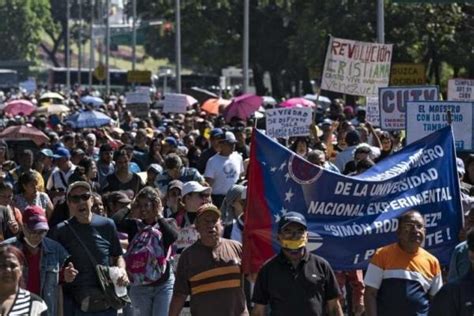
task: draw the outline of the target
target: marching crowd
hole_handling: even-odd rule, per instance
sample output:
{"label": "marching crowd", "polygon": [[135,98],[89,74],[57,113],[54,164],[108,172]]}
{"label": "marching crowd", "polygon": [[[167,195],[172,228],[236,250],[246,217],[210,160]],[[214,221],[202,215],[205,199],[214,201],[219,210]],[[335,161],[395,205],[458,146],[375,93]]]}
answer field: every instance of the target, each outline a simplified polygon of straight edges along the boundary
{"label": "marching crowd", "polygon": [[[422,215],[413,209],[399,217],[398,242],[379,249],[372,258],[366,271],[334,271],[324,259],[306,250],[308,235],[306,219],[293,209],[279,220],[277,238],[282,251],[266,262],[257,275],[243,275],[241,268],[245,205],[253,202],[246,199],[250,141],[253,127],[263,128],[264,121],[252,117],[224,119],[223,115],[209,115],[196,104],[185,113],[168,115],[152,109],[147,118],[135,118],[125,105],[122,97],[110,96],[99,109],[115,121],[101,128],[74,128],[60,115],[2,117],[3,126],[22,125],[33,126],[47,135],[48,140],[40,146],[28,147],[0,139],[0,315],[117,315],[117,309],[100,285],[98,266],[112,267],[116,292],[122,291],[122,315],[164,315],[177,316],[188,306],[192,315],[382,315],[473,315],[474,284],[473,277],[474,251],[474,213],[471,209],[474,179],[474,156],[457,162],[465,226],[459,238],[462,242],[454,250],[451,264],[445,277],[437,259],[421,247],[425,237],[425,226]],[[404,146],[403,133],[381,131],[365,120],[365,107],[346,105],[342,99],[335,99],[326,110],[318,105],[309,136],[279,141],[315,165],[350,176],[363,172]],[[81,104],[79,94],[73,94],[66,104],[74,111],[88,108],[89,104]]]}

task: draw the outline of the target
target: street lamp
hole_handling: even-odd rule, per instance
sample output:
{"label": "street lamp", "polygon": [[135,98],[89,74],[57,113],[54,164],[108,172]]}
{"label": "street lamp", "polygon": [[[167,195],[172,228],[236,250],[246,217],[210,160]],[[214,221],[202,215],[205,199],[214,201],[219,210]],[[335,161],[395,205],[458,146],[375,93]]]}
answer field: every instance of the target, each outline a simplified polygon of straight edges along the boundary
{"label": "street lamp", "polygon": [[248,92],[249,80],[249,0],[244,0],[244,14],[243,47],[243,91],[244,93]]}
{"label": "street lamp", "polygon": [[66,0],[66,31],[65,56],[66,76],[66,87],[67,93],[69,96],[70,86],[70,31],[69,27],[70,15],[70,0]]}
{"label": "street lamp", "polygon": [[175,51],[176,57],[176,89],[177,93],[181,93],[181,27],[180,4],[180,0],[175,0],[175,12],[176,18],[175,16],[176,30],[175,47],[176,53]]}
{"label": "street lamp", "polygon": [[132,12],[133,16],[132,27],[132,71],[134,71],[136,67],[136,49],[137,33],[136,29],[137,13],[136,0],[132,0]]}

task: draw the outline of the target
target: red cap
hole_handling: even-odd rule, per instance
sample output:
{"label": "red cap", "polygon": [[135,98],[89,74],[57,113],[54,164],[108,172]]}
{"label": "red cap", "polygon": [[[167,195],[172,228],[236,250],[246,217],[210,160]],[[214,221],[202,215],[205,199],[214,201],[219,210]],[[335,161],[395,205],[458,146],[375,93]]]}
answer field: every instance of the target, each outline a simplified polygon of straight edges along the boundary
{"label": "red cap", "polygon": [[49,230],[49,227],[47,219],[45,214],[45,210],[38,206],[27,206],[22,214],[23,218],[23,224],[27,226],[29,230]]}

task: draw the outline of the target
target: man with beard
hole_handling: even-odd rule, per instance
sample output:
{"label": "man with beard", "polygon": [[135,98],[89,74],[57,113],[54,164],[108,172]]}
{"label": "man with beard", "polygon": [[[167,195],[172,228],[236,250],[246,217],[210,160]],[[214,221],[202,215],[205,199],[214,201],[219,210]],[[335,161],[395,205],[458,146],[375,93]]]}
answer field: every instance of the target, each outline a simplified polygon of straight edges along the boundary
{"label": "man with beard", "polygon": [[264,316],[266,305],[270,305],[271,315],[318,315],[342,316],[343,314],[339,301],[339,288],[333,271],[328,262],[322,258],[309,252],[306,248],[308,237],[307,225],[306,220],[302,214],[297,212],[288,212],[280,220],[278,224],[278,234],[277,238],[281,246],[281,252],[265,263],[258,274],[255,285],[252,300],[255,304],[251,316]]}
{"label": "man with beard", "polygon": [[378,249],[370,261],[364,281],[366,286],[364,301],[367,316],[424,315],[428,314],[430,300],[439,290],[443,285],[440,265],[437,259],[421,247],[425,237],[425,225],[423,217],[418,211],[410,210],[401,215],[397,232],[398,242],[389,245]]}
{"label": "man with beard", "polygon": [[220,237],[222,232],[221,214],[218,208],[212,204],[204,204],[197,211],[195,222],[196,228],[200,235],[200,239],[182,252],[178,265],[172,300],[170,306],[169,316],[179,316],[187,296],[191,296],[190,306],[192,315],[222,315],[235,316],[248,315],[243,287],[243,276],[241,272],[242,245],[238,242]]}

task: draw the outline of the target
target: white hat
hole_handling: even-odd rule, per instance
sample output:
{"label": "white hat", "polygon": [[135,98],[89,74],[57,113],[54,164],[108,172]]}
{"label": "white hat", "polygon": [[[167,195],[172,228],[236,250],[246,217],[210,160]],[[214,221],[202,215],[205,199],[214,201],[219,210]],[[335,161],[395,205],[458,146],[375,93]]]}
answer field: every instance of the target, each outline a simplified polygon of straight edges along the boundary
{"label": "white hat", "polygon": [[199,182],[195,181],[187,181],[183,186],[183,188],[181,194],[182,197],[190,193],[198,192],[198,193],[206,191],[211,191],[211,187],[206,187],[201,185]]}

